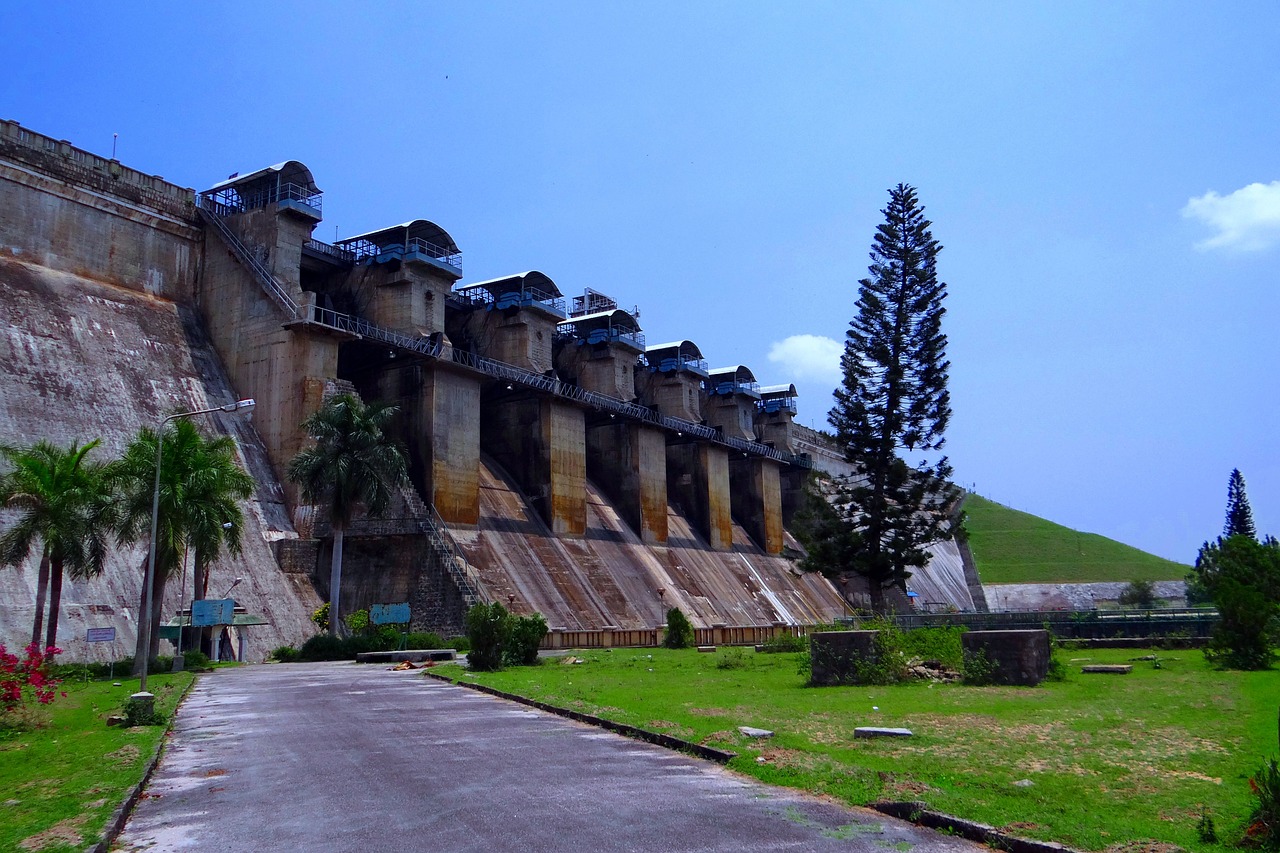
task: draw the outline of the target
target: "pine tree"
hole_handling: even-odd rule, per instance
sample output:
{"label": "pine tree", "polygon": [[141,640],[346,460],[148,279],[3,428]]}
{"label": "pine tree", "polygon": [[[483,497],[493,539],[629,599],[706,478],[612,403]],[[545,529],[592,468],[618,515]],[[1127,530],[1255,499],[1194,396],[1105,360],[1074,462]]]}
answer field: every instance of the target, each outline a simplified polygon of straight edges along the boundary
{"label": "pine tree", "polygon": [[1243,535],[1253,539],[1257,538],[1256,528],[1253,521],[1251,509],[1246,493],[1244,478],[1238,469],[1233,469],[1229,480],[1226,519],[1223,536]]}
{"label": "pine tree", "polygon": [[[904,590],[911,570],[928,562],[927,545],[943,537],[947,508],[958,492],[948,481],[951,469],[945,456],[929,458],[945,444],[943,435],[950,416],[946,338],[941,329],[947,286],[937,279],[936,259],[941,247],[933,237],[914,188],[901,184],[892,189],[872,246],[870,276],[859,281],[858,311],[848,330],[842,362],[844,379],[829,417],[847,459],[860,467],[863,477],[847,489],[848,510],[843,520],[852,530],[848,569],[868,578],[873,609],[884,610],[883,592],[895,584]],[[904,456],[917,460],[914,468]]]}

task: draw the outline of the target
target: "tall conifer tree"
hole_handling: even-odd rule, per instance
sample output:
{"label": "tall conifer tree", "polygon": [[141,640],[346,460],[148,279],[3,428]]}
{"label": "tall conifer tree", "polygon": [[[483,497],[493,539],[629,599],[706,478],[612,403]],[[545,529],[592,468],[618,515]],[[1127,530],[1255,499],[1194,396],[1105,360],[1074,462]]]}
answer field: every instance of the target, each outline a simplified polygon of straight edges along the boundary
{"label": "tall conifer tree", "polygon": [[1257,535],[1249,502],[1246,494],[1244,478],[1238,469],[1233,469],[1230,476],[1229,483],[1226,517],[1223,536],[1243,535],[1256,540]]}
{"label": "tall conifer tree", "polygon": [[861,280],[856,314],[847,333],[842,363],[844,378],[829,416],[847,460],[858,465],[863,475],[842,496],[849,548],[847,568],[868,578],[873,609],[884,610],[884,591],[894,585],[904,590],[912,569],[926,565],[928,544],[944,537],[948,506],[957,496],[947,458],[936,454],[944,445],[944,432],[950,417],[946,339],[941,327],[947,286],[937,278],[936,259],[942,247],[933,237],[914,188],[901,183],[890,191],[890,200],[873,241],[868,277]]}

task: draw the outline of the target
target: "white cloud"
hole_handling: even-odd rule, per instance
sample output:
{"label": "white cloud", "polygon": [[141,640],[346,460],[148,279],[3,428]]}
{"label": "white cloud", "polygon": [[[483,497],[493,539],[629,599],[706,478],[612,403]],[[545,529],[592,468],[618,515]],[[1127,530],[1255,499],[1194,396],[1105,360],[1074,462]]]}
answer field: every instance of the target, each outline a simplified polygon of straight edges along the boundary
{"label": "white cloud", "polygon": [[1245,251],[1260,251],[1280,243],[1280,180],[1269,184],[1253,183],[1222,197],[1212,190],[1199,197],[1190,199],[1181,212],[1184,218],[1197,220],[1214,229],[1217,234],[1195,245],[1199,250],[1222,249]]}
{"label": "white cloud", "polygon": [[792,336],[772,344],[768,356],[769,361],[781,365],[786,369],[788,382],[808,379],[825,381],[836,385],[841,379],[840,359],[843,351],[843,344],[823,336],[804,334]]}

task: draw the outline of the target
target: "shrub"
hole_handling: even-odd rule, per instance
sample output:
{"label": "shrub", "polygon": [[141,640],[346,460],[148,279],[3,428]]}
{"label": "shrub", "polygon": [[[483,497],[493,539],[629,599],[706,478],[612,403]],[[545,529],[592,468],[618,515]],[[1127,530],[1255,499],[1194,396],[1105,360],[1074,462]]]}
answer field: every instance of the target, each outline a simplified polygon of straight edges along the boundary
{"label": "shrub", "polygon": [[313,612],[311,619],[319,628],[322,632],[328,630],[329,624],[329,618],[330,604],[327,601]]}
{"label": "shrub", "polygon": [[1143,609],[1150,609],[1156,606],[1156,600],[1154,583],[1149,580],[1136,580],[1130,582],[1121,593],[1117,602],[1122,606]]}
{"label": "shrub", "polygon": [[124,707],[125,725],[129,727],[142,726],[161,725],[165,723],[165,717],[154,708],[154,699],[150,702],[130,696],[126,701]]}
{"label": "shrub", "polygon": [[496,671],[502,668],[511,629],[511,617],[507,610],[497,601],[490,604],[476,604],[469,609],[466,616],[467,631],[472,651],[468,652],[468,665],[474,671]]}
{"label": "shrub", "polygon": [[903,632],[886,619],[877,629],[874,654],[870,658],[856,657],[852,661],[854,682],[861,684],[886,685],[896,683],[905,679],[907,672],[907,659]]}
{"label": "shrub", "polygon": [[536,665],[538,661],[538,650],[542,639],[546,636],[548,629],[545,619],[539,614],[519,617],[510,621],[510,633],[504,654],[506,663],[510,665]]}
{"label": "shrub", "polygon": [[59,679],[53,674],[54,660],[61,650],[52,646],[42,649],[35,642],[26,647],[22,657],[8,652],[0,643],[0,726],[16,726],[16,718],[20,711],[33,703],[44,705],[52,703],[58,694]]}
{"label": "shrub", "polygon": [[1249,780],[1250,789],[1257,801],[1246,826],[1245,837],[1248,842],[1268,850],[1280,850],[1280,763],[1274,757],[1263,763]]}
{"label": "shrub", "polygon": [[210,667],[211,661],[208,655],[197,649],[191,649],[183,652],[184,668],[189,669],[205,669]]}
{"label": "shrub", "polygon": [[951,669],[961,669],[963,662],[963,650],[961,637],[965,632],[965,627],[932,627],[897,632],[902,652],[908,658],[923,661],[936,661]]}
{"label": "shrub", "polygon": [[448,648],[444,640],[439,634],[432,632],[409,632],[406,637],[406,648],[413,649],[439,649]]}
{"label": "shrub", "polygon": [[302,658],[299,650],[290,645],[285,645],[276,648],[271,653],[271,658],[282,663],[297,662]]}
{"label": "shrub", "polygon": [[736,669],[746,669],[749,665],[749,661],[743,649],[739,648],[730,648],[717,655],[716,664],[717,669],[727,670]]}
{"label": "shrub", "polygon": [[444,647],[453,649],[459,653],[469,653],[471,646],[470,639],[466,636],[458,636],[452,638],[447,641]]}
{"label": "shrub", "polygon": [[996,666],[983,649],[975,652],[965,652],[963,658],[963,679],[965,684],[976,686],[993,685],[996,673]]}
{"label": "shrub", "polygon": [[808,650],[809,646],[807,637],[784,634],[780,634],[761,644],[760,651],[764,653],[777,653],[804,652]]}
{"label": "shrub", "polygon": [[664,642],[664,646],[671,649],[680,649],[692,647],[694,639],[694,633],[692,625],[679,608],[672,607],[667,614],[667,627]]}
{"label": "shrub", "polygon": [[1218,839],[1215,823],[1211,815],[1202,806],[1202,811],[1196,825],[1197,838],[1204,844],[1213,844],[1217,843]]}
{"label": "shrub", "polygon": [[355,634],[368,632],[371,627],[370,615],[368,609],[361,609],[352,612],[343,617],[343,621],[350,633]]}
{"label": "shrub", "polygon": [[354,652],[350,651],[349,644],[343,639],[328,633],[315,635],[307,640],[299,651],[299,659],[306,661],[324,661],[350,659],[354,659]]}

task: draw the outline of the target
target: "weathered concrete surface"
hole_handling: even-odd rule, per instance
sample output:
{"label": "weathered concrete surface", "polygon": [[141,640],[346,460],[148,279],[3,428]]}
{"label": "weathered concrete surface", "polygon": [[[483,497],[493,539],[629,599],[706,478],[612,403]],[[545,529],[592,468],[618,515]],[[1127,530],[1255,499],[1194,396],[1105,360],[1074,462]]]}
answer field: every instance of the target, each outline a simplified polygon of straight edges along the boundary
{"label": "weathered concrete surface", "polygon": [[353,664],[294,664],[225,670],[202,677],[180,712],[166,754],[117,845],[122,851],[403,850],[482,851],[777,851],[910,849],[919,853],[980,850],[976,845],[860,809],[852,809],[738,776],[722,767],[480,693],[423,678],[421,674]]}
{"label": "weathered concrete surface", "polygon": [[732,546],[733,536],[728,451],[725,447],[702,442],[693,442],[667,446],[669,496],[672,500],[693,523],[695,528],[713,550],[729,550]]}
{"label": "weathered concrete surface", "polygon": [[[154,426],[166,412],[220,406],[237,398],[196,319],[170,301],[42,267],[0,258],[0,440],[23,445],[44,438],[61,444],[102,438],[98,459],[118,455],[143,423]],[[219,594],[238,576],[245,577],[233,596],[251,612],[264,615],[272,624],[246,630],[250,659],[261,659],[274,646],[297,642],[314,632],[307,615],[320,603],[306,575],[281,573],[272,553],[273,541],[296,536],[264,450],[251,424],[237,416],[219,415],[200,419],[203,426],[235,437],[240,461],[254,477],[259,488],[247,505],[242,556],[216,561],[209,588]],[[89,581],[66,580],[58,641],[69,659],[107,659],[133,653],[144,544],[113,552],[103,576]],[[11,647],[26,645],[32,623],[38,551],[20,569],[0,569],[0,642]],[[116,643],[86,645],[85,627],[116,627]],[[179,607],[180,583],[167,585],[164,610],[167,617]]]}
{"label": "weathered concrete surface", "polygon": [[994,667],[990,677],[993,683],[1010,685],[1033,686],[1043,681],[1047,674],[1052,654],[1049,631],[1044,630],[987,630],[966,632],[960,637],[966,659],[973,655],[985,655]]}
{"label": "weathered concrete surface", "polygon": [[879,656],[876,642],[879,632],[871,629],[850,631],[817,632],[810,635],[811,647],[811,669],[810,684],[825,686],[857,683],[857,666],[874,664]]}
{"label": "weathered concrete surface", "polygon": [[[1011,612],[1045,610],[1092,610],[1101,605],[1116,604],[1128,582],[1099,582],[1092,583],[1034,584],[983,584],[982,589],[991,612]],[[1169,606],[1186,606],[1186,586],[1184,581],[1159,581],[1154,583],[1156,597],[1165,600]]]}
{"label": "weathered concrete surface", "polygon": [[551,626],[571,629],[650,628],[664,623],[666,608],[679,606],[697,627],[823,623],[845,611],[833,585],[820,575],[799,573],[787,558],[767,555],[737,526],[730,526],[731,550],[713,552],[682,515],[669,505],[667,546],[645,545],[591,481],[586,483],[587,527],[581,538],[556,538],[497,466],[486,460],[481,471],[481,519],[474,529],[451,526],[450,531],[490,593],[520,612],[541,612]]}
{"label": "weathered concrete surface", "polygon": [[907,587],[918,594],[916,601],[917,608],[931,612],[940,612],[951,608],[967,612],[979,609],[975,604],[966,577],[964,563],[958,544],[953,540],[944,540],[928,545],[929,563],[925,567],[911,570],[912,574]]}
{"label": "weathered concrete surface", "polygon": [[[337,376],[338,346],[342,339],[309,326],[292,330],[283,327],[290,318],[276,305],[215,232],[208,233],[203,267],[196,291],[196,301],[206,330],[239,394],[256,399],[255,424],[281,480],[285,464],[303,447],[305,435],[298,425],[321,405],[325,383]],[[239,234],[249,250],[265,257],[279,284],[297,302],[304,302],[299,280],[299,259],[303,243],[315,222],[265,208],[230,217],[229,226]]]}
{"label": "weathered concrete surface", "polygon": [[782,497],[779,472],[780,466],[776,461],[756,457],[729,460],[731,509],[734,520],[745,528],[750,536],[767,554],[780,554],[783,546]]}
{"label": "weathered concrete surface", "polygon": [[0,121],[0,255],[176,300],[189,299],[200,252],[201,232],[194,224],[193,192],[6,122]]}
{"label": "weathered concrete surface", "polygon": [[587,428],[587,475],[600,486],[622,516],[643,541],[650,544],[665,544],[668,537],[667,514],[667,466],[664,434],[659,430],[635,424],[611,422]]}

